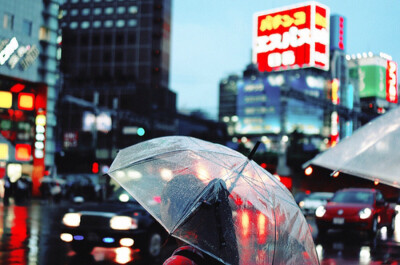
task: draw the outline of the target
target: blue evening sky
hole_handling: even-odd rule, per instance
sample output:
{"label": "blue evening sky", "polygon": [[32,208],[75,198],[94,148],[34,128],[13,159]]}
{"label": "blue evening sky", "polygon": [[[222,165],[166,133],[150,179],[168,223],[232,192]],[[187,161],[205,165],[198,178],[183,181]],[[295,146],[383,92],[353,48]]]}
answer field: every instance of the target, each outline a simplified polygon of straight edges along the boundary
{"label": "blue evening sky", "polygon": [[[253,14],[257,12],[308,1],[270,0],[200,0],[194,1],[172,0],[170,83],[170,88],[177,93],[177,110],[200,109],[208,113],[211,118],[216,118],[218,113],[219,81],[230,74],[240,74],[251,61],[252,32],[253,28]],[[392,56],[393,60],[400,64],[400,0],[321,0],[317,2],[329,6],[331,14],[338,14],[347,18],[346,53],[353,54],[371,51],[375,53],[383,52]]]}

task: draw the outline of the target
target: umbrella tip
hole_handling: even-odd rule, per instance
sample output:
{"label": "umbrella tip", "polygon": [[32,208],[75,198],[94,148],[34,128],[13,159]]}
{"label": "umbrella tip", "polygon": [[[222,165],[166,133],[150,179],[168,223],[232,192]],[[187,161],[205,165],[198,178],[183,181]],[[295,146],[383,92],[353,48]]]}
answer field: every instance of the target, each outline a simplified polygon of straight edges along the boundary
{"label": "umbrella tip", "polygon": [[261,142],[259,141],[258,140],[252,150],[248,156],[248,158],[250,161],[253,157]]}

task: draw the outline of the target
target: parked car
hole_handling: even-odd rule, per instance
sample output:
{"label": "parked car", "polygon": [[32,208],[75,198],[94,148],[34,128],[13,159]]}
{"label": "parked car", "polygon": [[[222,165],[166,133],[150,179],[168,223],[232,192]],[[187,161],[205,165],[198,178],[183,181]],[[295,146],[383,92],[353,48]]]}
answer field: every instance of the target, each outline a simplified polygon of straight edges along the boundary
{"label": "parked car", "polygon": [[318,207],[315,213],[317,226],[319,231],[319,235],[325,234],[327,230],[332,228],[349,229],[367,232],[371,237],[375,236],[379,228],[380,228],[386,225],[389,233],[393,233],[395,221],[394,223],[396,213],[394,209],[384,198],[384,197],[380,191],[376,189],[358,188],[348,188],[337,191],[329,202],[324,206]]}
{"label": "parked car", "polygon": [[328,201],[329,200],[333,197],[334,193],[330,192],[313,192],[301,202],[299,202],[299,206],[301,209],[304,215],[314,215],[317,208],[320,206],[326,205]]}
{"label": "parked car", "polygon": [[160,254],[162,245],[167,234],[160,224],[136,201],[122,188],[117,187],[110,198],[102,202],[91,202],[78,205],[63,216],[62,221],[62,226],[60,238],[65,242],[67,242],[76,253],[81,254],[90,253],[94,247],[130,247],[139,250],[150,258],[157,258]]}

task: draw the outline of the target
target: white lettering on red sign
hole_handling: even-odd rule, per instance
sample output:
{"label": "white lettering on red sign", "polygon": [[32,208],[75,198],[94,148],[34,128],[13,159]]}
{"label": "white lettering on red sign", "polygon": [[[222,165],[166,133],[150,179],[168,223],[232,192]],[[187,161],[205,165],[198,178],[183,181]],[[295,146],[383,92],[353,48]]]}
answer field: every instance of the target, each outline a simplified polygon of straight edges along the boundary
{"label": "white lettering on red sign", "polygon": [[387,101],[393,103],[397,103],[398,101],[397,81],[397,65],[396,63],[392,61],[388,61],[387,68],[387,72],[386,81],[387,79],[386,86],[386,97]]}
{"label": "white lettering on red sign", "polygon": [[261,72],[285,69],[289,67],[294,68],[314,66],[325,70],[329,70],[329,8],[313,4],[300,5],[287,8],[280,11],[271,11],[267,13],[257,14],[255,18],[256,29],[253,41],[253,62],[258,64],[258,67]]}

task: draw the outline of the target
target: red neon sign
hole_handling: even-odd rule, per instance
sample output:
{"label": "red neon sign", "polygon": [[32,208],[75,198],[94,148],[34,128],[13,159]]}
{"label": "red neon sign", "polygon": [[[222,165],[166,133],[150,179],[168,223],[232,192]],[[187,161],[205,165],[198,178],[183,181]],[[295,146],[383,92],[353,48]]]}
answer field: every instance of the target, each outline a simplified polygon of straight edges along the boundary
{"label": "red neon sign", "polygon": [[341,17],[339,19],[339,38],[338,47],[342,50],[344,50],[344,19],[345,18]]}
{"label": "red neon sign", "polygon": [[254,15],[256,28],[254,32],[253,45],[253,62],[258,64],[258,68],[260,72],[310,67],[315,67],[325,70],[329,70],[329,9],[318,4],[314,3],[304,5],[296,6],[258,13]]}
{"label": "red neon sign", "polygon": [[393,61],[389,61],[388,59],[387,63],[386,74],[386,100],[389,102],[393,103],[397,103],[398,101],[398,94],[397,85],[398,87],[397,75],[398,71],[397,70],[397,64]]}

